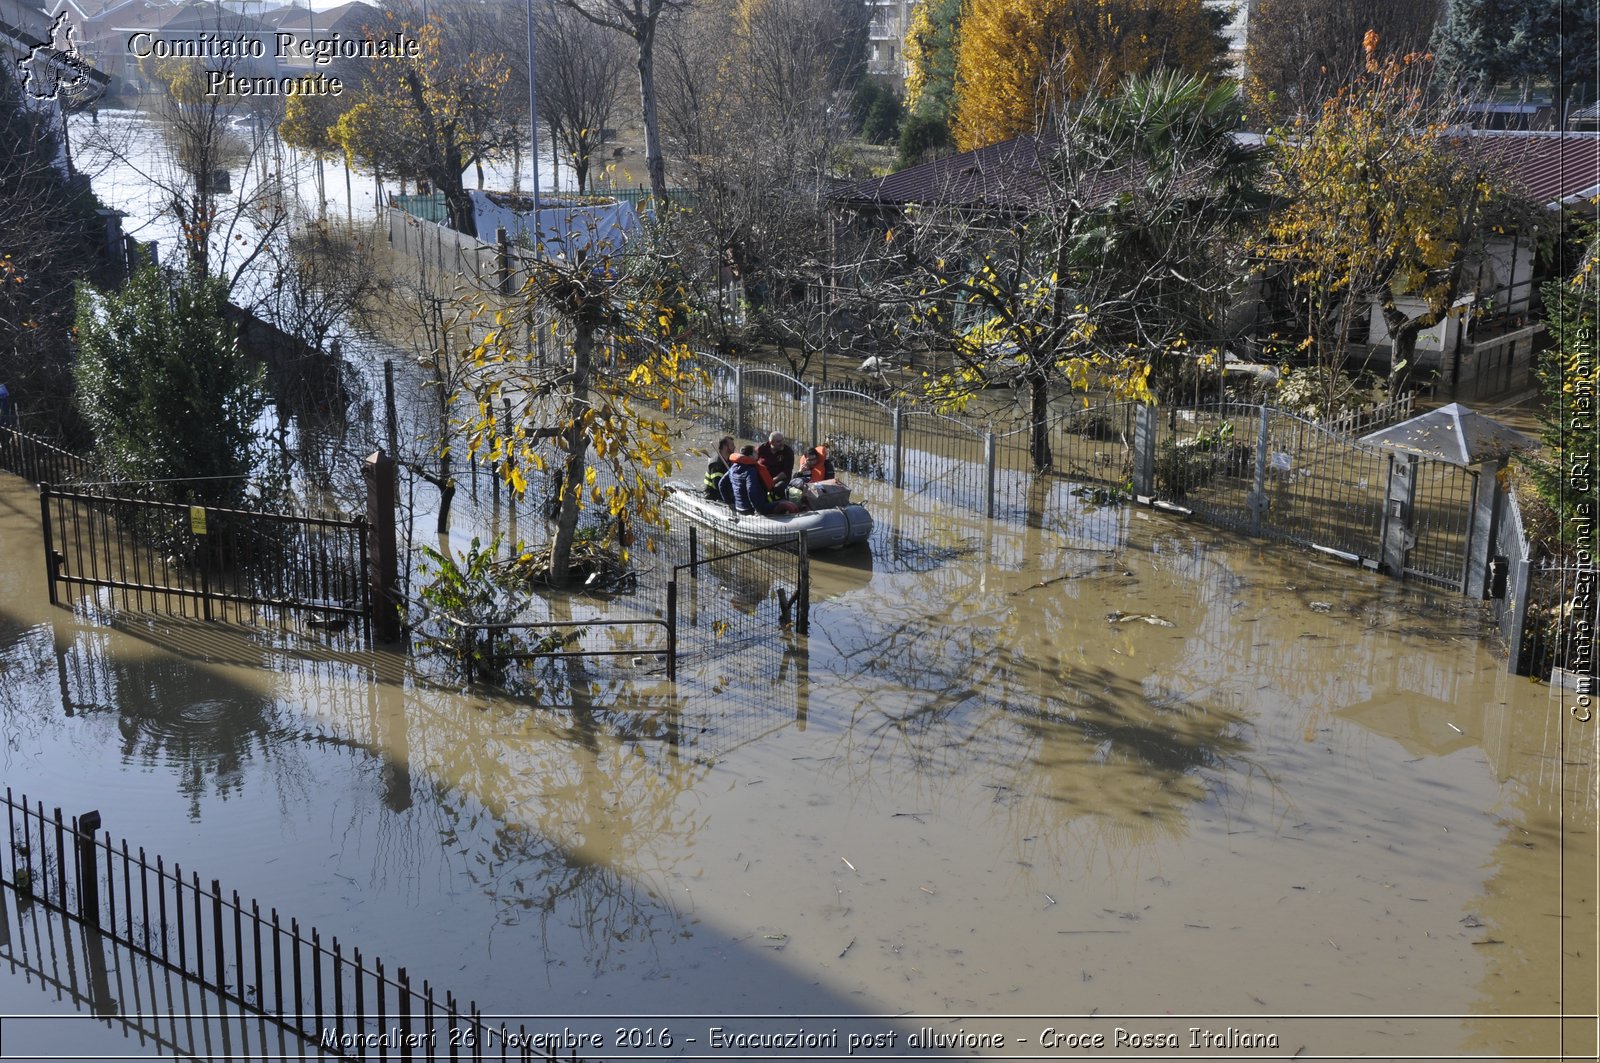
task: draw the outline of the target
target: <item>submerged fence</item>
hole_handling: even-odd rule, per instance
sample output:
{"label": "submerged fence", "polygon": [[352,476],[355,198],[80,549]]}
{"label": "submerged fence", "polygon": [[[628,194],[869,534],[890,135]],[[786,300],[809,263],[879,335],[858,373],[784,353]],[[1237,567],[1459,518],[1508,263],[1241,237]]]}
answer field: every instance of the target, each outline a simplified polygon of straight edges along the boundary
{"label": "submerged fence", "polygon": [[291,918],[201,877],[102,831],[98,812],[67,818],[7,789],[3,800],[9,821],[6,882],[24,902],[56,911],[264,1021],[294,1041],[299,1056],[363,1059],[454,1059],[577,1060],[576,1051],[519,1025],[515,1031],[486,1019],[478,1007],[424,981],[416,984],[405,967],[386,968],[383,962]]}
{"label": "submerged fence", "polygon": [[193,506],[133,497],[98,488],[64,489],[42,483],[39,496],[50,604],[58,604],[62,588],[109,591],[110,603],[127,611],[253,623],[300,617],[321,628],[366,627],[371,611],[367,566],[367,537],[364,517],[351,520],[228,508]]}
{"label": "submerged fence", "polygon": [[[911,498],[957,507],[1007,521],[1045,525],[1083,506],[1084,491],[1097,502],[1143,497],[1234,530],[1324,549],[1377,564],[1386,527],[1385,495],[1390,465],[1389,452],[1356,442],[1356,435],[1407,417],[1414,406],[1409,395],[1368,411],[1323,422],[1266,406],[1226,403],[1162,408],[1102,399],[1056,411],[1041,428],[1011,419],[981,423],[848,387],[815,388],[777,369],[739,366],[706,351],[696,355],[705,377],[678,411],[716,430],[748,438],[779,431],[796,440],[826,442],[841,474],[890,484]],[[1470,471],[1427,461],[1414,512],[1417,541],[1405,574],[1459,588],[1463,582],[1474,478]]]}
{"label": "submerged fence", "polygon": [[1576,685],[1578,693],[1593,694],[1597,665],[1595,645],[1600,628],[1600,576],[1593,561],[1539,557],[1526,532],[1515,490],[1500,490],[1496,497],[1497,517],[1490,574],[1490,593],[1495,621],[1507,649],[1510,666],[1515,673]]}

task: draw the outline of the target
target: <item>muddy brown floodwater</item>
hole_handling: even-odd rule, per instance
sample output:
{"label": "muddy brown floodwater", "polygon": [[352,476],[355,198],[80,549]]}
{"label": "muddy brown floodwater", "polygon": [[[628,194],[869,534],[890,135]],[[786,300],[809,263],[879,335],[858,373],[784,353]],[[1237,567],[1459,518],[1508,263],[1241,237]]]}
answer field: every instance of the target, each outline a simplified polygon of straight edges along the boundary
{"label": "muddy brown floodwater", "polygon": [[[783,634],[687,665],[675,689],[658,678],[597,670],[539,703],[433,685],[397,656],[303,636],[45,605],[36,494],[18,479],[0,475],[0,705],[5,783],[68,812],[101,809],[107,829],[500,1012],[552,1015],[897,1015],[884,1029],[1003,1033],[1008,1046],[981,1054],[1086,1055],[1038,1044],[1045,1027],[1062,1037],[1182,1035],[1181,1055],[1241,1055],[1190,1038],[1272,1035],[1282,1056],[1594,1055],[1593,1024],[1553,1018],[1595,1013],[1595,732],[1485,649],[1479,615],[1462,600],[1130,508],[1076,509],[1046,528],[994,525],[869,490],[879,526],[870,553],[818,559],[810,640]],[[38,1010],[38,988],[0,978],[3,1011]]]}

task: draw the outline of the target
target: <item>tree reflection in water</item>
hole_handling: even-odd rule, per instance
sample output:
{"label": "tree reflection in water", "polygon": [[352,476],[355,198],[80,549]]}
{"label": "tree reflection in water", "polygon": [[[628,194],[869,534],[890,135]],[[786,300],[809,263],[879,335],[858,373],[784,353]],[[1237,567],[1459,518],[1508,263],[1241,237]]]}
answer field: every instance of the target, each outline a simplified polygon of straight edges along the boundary
{"label": "tree reflection in water", "polygon": [[912,764],[930,790],[985,770],[1013,850],[1064,861],[1078,848],[1118,863],[1133,849],[1186,833],[1190,807],[1227,797],[1230,779],[1274,780],[1248,757],[1250,721],[1203,674],[1173,658],[1195,618],[1179,634],[1154,625],[1108,623],[1110,609],[1153,610],[1145,588],[1106,530],[1122,516],[1084,510],[1085,528],[1049,527],[1039,519],[976,545],[947,519],[900,509],[890,516],[893,565],[918,576],[875,600],[873,625],[828,632],[844,673],[862,673],[840,741],[853,785],[870,787],[873,765],[892,761]]}
{"label": "tree reflection in water", "polygon": [[[567,658],[535,670],[525,705],[543,719],[538,741],[519,741],[475,759],[481,769],[460,778],[459,787],[492,813],[483,849],[468,856],[465,873],[497,905],[497,926],[515,928],[531,917],[536,922],[547,965],[567,963],[573,952],[554,940],[557,926],[575,931],[586,963],[598,974],[619,962],[614,950],[633,944],[646,946],[655,960],[664,941],[691,937],[692,898],[674,897],[672,883],[694,852],[694,836],[705,824],[707,814],[685,807],[684,799],[710,770],[710,759],[683,754],[682,705],[673,693],[643,688],[627,676],[596,677],[596,667],[581,658]],[[455,821],[445,840],[450,843],[481,828],[448,792],[438,795],[445,817]],[[556,601],[551,612],[556,620],[571,616],[568,602]]]}

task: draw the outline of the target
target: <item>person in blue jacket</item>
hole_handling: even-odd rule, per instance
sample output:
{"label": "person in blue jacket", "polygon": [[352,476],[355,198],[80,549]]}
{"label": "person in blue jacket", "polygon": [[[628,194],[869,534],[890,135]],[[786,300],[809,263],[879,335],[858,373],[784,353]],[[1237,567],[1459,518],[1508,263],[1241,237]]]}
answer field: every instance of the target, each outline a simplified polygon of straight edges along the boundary
{"label": "person in blue jacket", "polygon": [[786,501],[775,502],[770,498],[771,486],[763,475],[765,471],[758,464],[753,446],[745,445],[738,454],[730,456],[727,478],[732,484],[733,508],[740,514],[778,515],[797,512],[796,506]]}

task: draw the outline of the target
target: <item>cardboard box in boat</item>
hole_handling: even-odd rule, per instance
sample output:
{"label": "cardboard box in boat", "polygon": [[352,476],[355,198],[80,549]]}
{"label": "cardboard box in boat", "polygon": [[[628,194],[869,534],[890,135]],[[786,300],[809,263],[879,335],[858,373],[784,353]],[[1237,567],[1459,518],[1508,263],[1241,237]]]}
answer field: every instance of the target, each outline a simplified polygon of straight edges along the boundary
{"label": "cardboard box in boat", "polygon": [[834,479],[813,482],[803,486],[803,491],[808,508],[815,510],[841,508],[850,504],[851,489]]}

